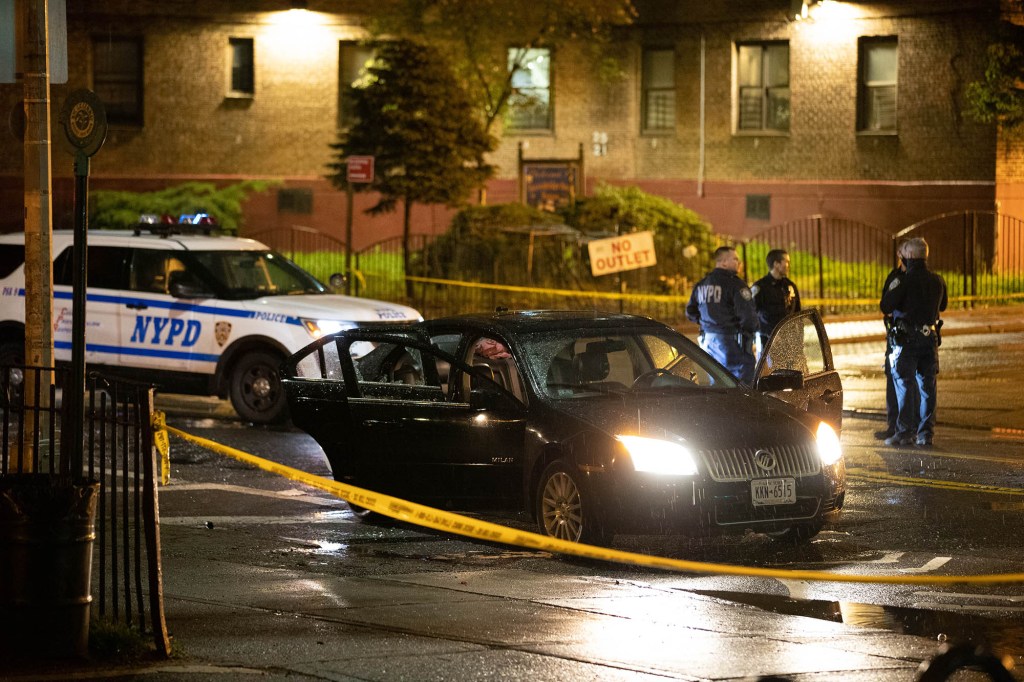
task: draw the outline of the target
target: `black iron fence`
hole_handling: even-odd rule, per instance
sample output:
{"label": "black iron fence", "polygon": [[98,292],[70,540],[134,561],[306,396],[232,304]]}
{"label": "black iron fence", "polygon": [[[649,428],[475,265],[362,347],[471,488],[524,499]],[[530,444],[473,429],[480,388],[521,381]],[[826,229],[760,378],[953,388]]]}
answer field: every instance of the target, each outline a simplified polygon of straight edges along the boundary
{"label": "black iron fence", "polygon": [[345,242],[307,226],[292,226],[285,229],[271,229],[245,234],[244,236],[261,242],[285,255],[323,282],[327,282],[333,274],[346,272],[346,247]]}
{"label": "black iron fence", "polygon": [[[791,257],[791,278],[796,282],[805,305],[817,307],[828,313],[875,312],[885,277],[894,265],[897,242],[913,236],[924,236],[931,246],[930,267],[946,277],[953,307],[1024,301],[1024,220],[985,211],[964,211],[932,217],[894,234],[863,222],[825,216],[813,216],[769,227],[748,240],[736,241],[722,234],[688,239],[660,239],[656,242],[657,266],[600,277],[591,276],[586,239],[577,233],[544,229],[498,233],[488,240],[412,235],[409,241],[409,271],[404,267],[401,237],[381,241],[353,254],[353,293],[360,296],[407,302],[428,317],[504,306],[509,308],[578,307],[643,314],[674,324],[684,320],[683,312],[691,287],[710,267],[714,250],[725,243],[736,246],[745,265],[745,276],[750,283],[767,273],[766,254],[772,248],[786,249]],[[273,243],[301,245],[307,237],[284,230]],[[324,237],[323,248],[336,248],[334,263],[344,263],[343,244]],[[290,252],[298,263],[313,256],[300,250]]]}
{"label": "black iron fence", "polygon": [[[92,616],[119,623],[152,635],[157,652],[169,656],[170,646],[164,619],[160,558],[159,520],[157,516],[157,470],[152,430],[153,394],[151,386],[107,379],[93,372],[88,376],[83,433],[76,436],[61,429],[68,422],[60,385],[66,385],[64,370],[29,366],[0,368],[0,430],[4,436],[0,450],[0,482],[12,485],[19,479],[47,477],[54,482],[77,481],[98,485],[95,517],[90,599]],[[80,444],[81,465],[71,450]],[[18,536],[10,544],[26,544],[29,539]]]}
{"label": "black iron fence", "polygon": [[1002,303],[1024,300],[1024,220],[990,211],[966,211],[942,214],[914,224],[896,234],[897,241],[919,236],[925,238],[929,245],[929,267],[942,273],[946,280],[950,296],[966,305]]}

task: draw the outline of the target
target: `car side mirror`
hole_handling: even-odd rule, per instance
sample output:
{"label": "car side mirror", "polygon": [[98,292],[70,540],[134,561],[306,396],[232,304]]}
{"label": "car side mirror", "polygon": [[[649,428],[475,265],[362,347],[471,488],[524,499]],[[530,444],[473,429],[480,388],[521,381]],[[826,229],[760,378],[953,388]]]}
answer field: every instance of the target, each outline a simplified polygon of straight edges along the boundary
{"label": "car side mirror", "polygon": [[348,281],[348,277],[345,274],[336,272],[329,276],[328,283],[331,288],[336,291],[341,291],[345,289]]}
{"label": "car side mirror", "polygon": [[212,296],[212,292],[209,291],[192,276],[183,270],[170,273],[168,287],[169,294],[176,298],[192,299],[199,298],[208,298]]}
{"label": "car side mirror", "polygon": [[803,388],[803,373],[798,370],[786,369],[778,369],[767,375],[760,378],[757,382],[757,390],[768,393],[789,390],[798,390]]}

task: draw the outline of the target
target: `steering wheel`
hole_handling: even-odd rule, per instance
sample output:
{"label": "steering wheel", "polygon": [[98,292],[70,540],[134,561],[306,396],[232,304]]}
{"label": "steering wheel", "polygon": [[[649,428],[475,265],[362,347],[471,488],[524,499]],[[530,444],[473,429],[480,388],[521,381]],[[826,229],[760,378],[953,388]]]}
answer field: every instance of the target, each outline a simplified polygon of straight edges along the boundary
{"label": "steering wheel", "polygon": [[664,368],[655,368],[644,372],[635,379],[631,386],[631,390],[635,390],[639,388],[648,388],[652,386],[655,379],[660,376],[673,376],[671,372]]}

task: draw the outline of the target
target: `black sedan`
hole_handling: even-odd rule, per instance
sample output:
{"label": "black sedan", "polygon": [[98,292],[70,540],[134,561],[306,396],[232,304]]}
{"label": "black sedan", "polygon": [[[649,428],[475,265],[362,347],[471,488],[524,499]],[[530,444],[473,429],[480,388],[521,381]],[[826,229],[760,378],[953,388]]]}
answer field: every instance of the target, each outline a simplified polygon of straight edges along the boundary
{"label": "black sedan", "polygon": [[753,530],[791,541],[806,541],[843,507],[846,468],[838,437],[843,393],[822,322],[815,310],[794,314],[779,325],[758,362],[756,387],[744,386],[694,343],[670,327],[644,317],[584,311],[499,312],[434,320],[407,327],[348,330],[319,340],[288,359],[284,381],[294,423],[317,439],[328,457],[336,480],[440,508],[526,510],[533,514],[543,534],[573,541],[607,544],[614,533],[674,533],[702,535]]}

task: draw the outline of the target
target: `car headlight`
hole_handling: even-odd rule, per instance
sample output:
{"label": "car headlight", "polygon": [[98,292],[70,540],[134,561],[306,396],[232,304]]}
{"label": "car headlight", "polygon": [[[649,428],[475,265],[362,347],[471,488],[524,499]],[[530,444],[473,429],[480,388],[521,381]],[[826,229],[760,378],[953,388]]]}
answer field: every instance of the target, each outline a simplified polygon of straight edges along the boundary
{"label": "car headlight", "polygon": [[341,331],[350,327],[341,321],[318,319],[302,318],[302,322],[304,326],[314,339],[318,339],[323,336]]}
{"label": "car headlight", "polygon": [[842,450],[839,437],[833,428],[828,424],[824,422],[820,422],[817,429],[816,436],[818,455],[822,463],[826,465],[831,465],[838,461],[842,456]]}
{"label": "car headlight", "polygon": [[636,471],[666,475],[695,475],[697,471],[696,463],[691,452],[680,444],[659,439],[627,435],[616,435],[617,440],[623,444],[630,456]]}

